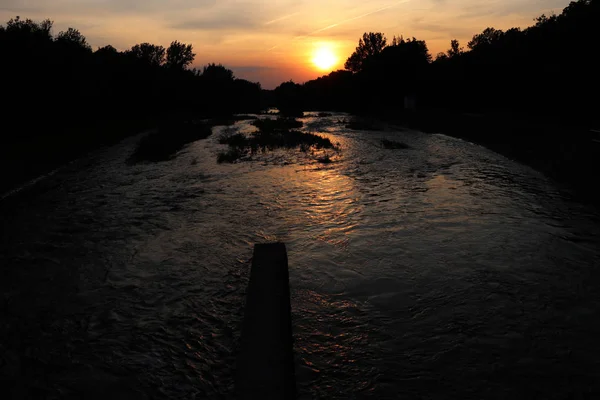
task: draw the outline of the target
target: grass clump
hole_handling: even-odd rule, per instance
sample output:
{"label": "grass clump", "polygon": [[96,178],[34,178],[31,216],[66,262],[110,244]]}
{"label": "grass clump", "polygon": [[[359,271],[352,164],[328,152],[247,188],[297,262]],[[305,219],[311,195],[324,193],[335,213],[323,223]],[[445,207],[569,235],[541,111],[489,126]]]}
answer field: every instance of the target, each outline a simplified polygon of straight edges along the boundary
{"label": "grass clump", "polygon": [[302,123],[293,119],[279,118],[276,120],[258,120],[253,123],[260,129],[247,136],[241,133],[233,134],[224,134],[219,139],[219,143],[229,145],[229,151],[218,154],[217,162],[221,163],[226,162],[234,162],[250,154],[254,154],[260,150],[264,151],[282,148],[289,149],[298,148],[305,153],[311,149],[332,149],[335,147],[329,139],[315,134],[302,132],[290,129],[290,127],[300,127]]}
{"label": "grass clump", "polygon": [[166,123],[160,126],[157,131],[151,133],[145,136],[139,141],[137,146],[133,153],[130,157],[129,162],[133,163],[142,162],[158,162],[172,159],[176,153],[189,143],[209,137],[212,133],[212,125],[204,123],[196,123],[192,121],[186,121],[184,122]]}
{"label": "grass clump", "polygon": [[248,143],[248,139],[245,135],[241,133],[235,134],[225,134],[219,137],[218,143],[222,144],[226,144],[232,147],[239,147],[237,148],[245,147]]}
{"label": "grass clump", "polygon": [[299,147],[321,149],[330,148],[334,147],[329,139],[310,133],[306,133],[294,130],[290,131],[267,132],[263,131],[255,132],[249,139],[250,148],[274,149],[279,148],[287,148],[289,149]]}
{"label": "grass clump", "polygon": [[241,148],[233,147],[229,147],[228,151],[219,153],[217,157],[217,162],[222,163],[226,162],[228,163],[232,163],[238,160],[247,155],[247,150]]}
{"label": "grass clump", "polygon": [[395,141],[391,140],[383,139],[381,141],[383,148],[388,149],[408,149],[411,147],[410,146],[402,142]]}
{"label": "grass clump", "polygon": [[263,132],[271,132],[282,131],[300,128],[304,125],[302,122],[297,120],[294,118],[280,117],[276,119],[259,119],[255,120],[252,124],[256,127]]}

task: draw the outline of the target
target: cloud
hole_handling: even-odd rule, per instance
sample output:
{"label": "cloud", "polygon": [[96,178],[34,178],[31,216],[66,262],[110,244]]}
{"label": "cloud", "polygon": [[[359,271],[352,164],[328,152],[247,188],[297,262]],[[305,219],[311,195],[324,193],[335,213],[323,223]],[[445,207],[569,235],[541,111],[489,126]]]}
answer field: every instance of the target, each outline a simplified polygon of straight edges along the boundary
{"label": "cloud", "polygon": [[[196,12],[188,12],[183,17],[181,16],[168,25],[171,29],[201,31],[226,31],[239,32],[243,31],[247,34],[257,34],[262,33],[275,32],[280,35],[288,29],[293,24],[291,19],[298,16],[301,12],[295,12],[282,15],[279,9],[266,9],[258,6],[253,2],[241,2],[231,1],[221,3],[217,6],[209,10],[200,10]],[[281,23],[286,20],[285,24]]]}
{"label": "cloud", "polygon": [[452,37],[463,37],[468,36],[473,34],[473,29],[470,27],[462,27],[458,26],[441,24],[431,23],[417,23],[411,26],[416,30],[431,32],[436,33],[442,33]]}
{"label": "cloud", "polygon": [[544,0],[542,7],[539,2],[524,0],[513,0],[503,1],[497,0],[490,3],[485,3],[469,1],[463,6],[457,14],[457,18],[462,19],[473,19],[485,17],[488,18],[498,18],[513,15],[519,15],[532,18],[548,10],[562,10],[569,2],[569,0]]}
{"label": "cloud", "polygon": [[167,45],[174,39],[193,44],[199,56],[208,61],[225,61],[232,65],[241,65],[232,69],[242,78],[261,81],[266,88],[289,78],[299,81],[311,78],[317,73],[306,63],[315,44],[326,42],[336,46],[341,59],[351,53],[363,31],[381,31],[390,38],[394,34],[426,40],[432,52],[446,50],[450,38],[465,40],[490,25],[503,30],[513,26],[525,26],[532,24],[535,17],[567,6],[570,0],[298,0],[280,0],[273,2],[257,0],[0,0],[0,17],[5,21],[16,15],[37,20],[49,18],[55,21],[55,32],[71,26],[82,31],[94,47],[111,44],[122,50],[143,41]]}
{"label": "cloud", "polygon": [[242,73],[249,73],[266,72],[271,71],[276,69],[277,68],[266,66],[256,65],[252,65],[250,66],[235,66],[231,67],[232,70],[241,72]]}
{"label": "cloud", "polygon": [[412,0],[400,0],[386,6],[375,9],[368,12],[345,19],[313,31],[304,36],[298,36],[295,38],[302,38],[306,36],[312,36],[315,34],[335,28],[343,24],[346,24],[372,15],[377,14],[390,9],[400,4],[407,3]]}
{"label": "cloud", "polygon": [[215,17],[205,17],[198,19],[191,19],[186,21],[174,23],[169,25],[170,28],[180,30],[208,31],[219,30],[243,30],[256,28],[262,25],[261,23],[245,15],[228,14]]}
{"label": "cloud", "polygon": [[216,6],[216,0],[169,0],[168,3],[164,0],[3,0],[0,9],[7,11],[18,12],[29,12],[53,14],[88,15],[92,12],[102,14],[150,14],[195,9],[206,9]]}
{"label": "cloud", "polygon": [[262,87],[266,89],[272,89],[279,85],[283,80],[289,80],[290,72],[285,70],[286,69],[257,65],[244,65],[240,66],[226,66],[234,71],[234,75],[238,78],[245,79],[252,82],[260,82]]}
{"label": "cloud", "polygon": [[269,21],[265,22],[264,25],[269,25],[281,22],[288,19],[298,15],[300,14],[299,12],[295,12],[295,13],[290,14],[279,17]]}

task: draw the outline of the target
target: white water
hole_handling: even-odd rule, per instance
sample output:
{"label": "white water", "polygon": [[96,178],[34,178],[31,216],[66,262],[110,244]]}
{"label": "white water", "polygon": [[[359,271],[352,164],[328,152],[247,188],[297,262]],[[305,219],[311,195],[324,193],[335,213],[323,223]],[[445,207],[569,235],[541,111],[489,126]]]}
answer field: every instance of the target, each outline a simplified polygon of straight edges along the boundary
{"label": "white water", "polygon": [[[278,240],[286,243],[289,255],[297,374],[300,394],[306,398],[490,398],[587,396],[600,390],[598,371],[600,322],[598,220],[596,212],[566,200],[552,183],[532,170],[478,146],[441,135],[390,129],[385,132],[350,131],[336,121],[344,115],[304,119],[306,129],[329,137],[343,149],[330,164],[319,164],[314,155],[297,152],[275,152],[258,156],[256,161],[218,165],[215,157],[224,147],[216,142],[222,127],[209,138],[189,145],[173,161],[129,166],[125,162],[137,140],[131,139],[72,164],[0,204],[2,231],[1,275],[2,307],[7,322],[0,330],[0,375],[8,394],[70,396],[177,398],[229,397],[232,391],[232,372],[253,243]],[[388,150],[381,147],[382,137],[406,142],[411,150]],[[230,129],[250,130],[245,121]]]}

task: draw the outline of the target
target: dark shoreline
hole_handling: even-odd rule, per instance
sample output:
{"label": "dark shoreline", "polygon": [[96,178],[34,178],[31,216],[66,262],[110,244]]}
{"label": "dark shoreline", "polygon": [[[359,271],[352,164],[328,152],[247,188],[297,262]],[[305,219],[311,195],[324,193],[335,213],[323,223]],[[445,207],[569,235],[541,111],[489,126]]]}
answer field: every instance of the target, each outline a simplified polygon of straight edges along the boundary
{"label": "dark shoreline", "polygon": [[[243,119],[255,119],[249,114],[215,114],[189,113],[185,112],[153,117],[141,117],[137,119],[118,118],[94,121],[75,121],[61,125],[62,132],[57,135],[31,134],[35,130],[30,127],[25,132],[30,134],[21,139],[6,143],[0,149],[0,199],[20,187],[96,150],[114,145],[127,138],[149,130],[163,131],[161,135],[153,135],[160,140],[147,140],[144,150],[153,161],[169,159],[172,154],[189,142],[207,137],[211,132],[202,132],[203,127],[210,127],[230,124]],[[181,135],[173,135],[172,129],[180,130]],[[60,128],[56,127],[48,131],[58,132]],[[13,131],[19,131],[19,127],[14,126]],[[128,161],[135,162],[134,158]],[[38,131],[44,131],[41,127]]]}
{"label": "dark shoreline", "polygon": [[[430,133],[441,133],[475,143],[535,169],[574,192],[574,200],[600,207],[600,195],[594,185],[595,175],[600,157],[600,142],[594,141],[600,134],[592,131],[589,126],[579,126],[546,118],[503,113],[491,114],[473,114],[442,110],[427,110],[413,113],[377,115],[372,117],[397,125]],[[159,120],[115,120],[98,122],[92,126],[79,123],[65,128],[61,137],[40,136],[24,141],[6,144],[2,151],[0,162],[2,173],[0,177],[0,196],[5,194],[32,180],[102,147],[113,145],[124,139],[156,126]]]}
{"label": "dark shoreline", "polygon": [[[46,135],[40,134],[3,144],[0,154],[0,197],[41,176],[49,173],[93,151],[106,146],[111,146],[126,138],[151,128],[156,125],[156,121],[148,119],[120,119],[112,120],[85,122],[76,121],[50,130]],[[60,134],[54,136],[51,132],[63,130]],[[12,127],[16,132],[20,127]]]}
{"label": "dark shoreline", "polygon": [[429,133],[440,133],[472,142],[487,148],[513,160],[531,167],[573,192],[574,200],[600,207],[600,194],[595,185],[600,157],[600,142],[595,141],[600,135],[592,131],[592,127],[584,124],[579,126],[555,118],[528,116],[506,113],[473,114],[438,110],[416,111],[416,113],[382,117],[385,121]]}

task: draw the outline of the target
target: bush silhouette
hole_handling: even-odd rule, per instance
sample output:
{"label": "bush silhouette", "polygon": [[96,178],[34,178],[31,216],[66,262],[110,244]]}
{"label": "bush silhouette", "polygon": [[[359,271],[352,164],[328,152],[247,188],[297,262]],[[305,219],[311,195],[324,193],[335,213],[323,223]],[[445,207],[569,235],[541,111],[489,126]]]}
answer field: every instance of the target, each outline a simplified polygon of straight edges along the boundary
{"label": "bush silhouette", "polygon": [[[229,117],[234,113],[258,112],[263,106],[263,94],[259,84],[235,78],[232,72],[226,81],[208,73],[204,75],[191,67],[194,57],[192,45],[173,41],[168,48],[150,43],[140,43],[122,52],[109,45],[92,51],[83,33],[72,27],[53,35],[51,20],[37,21],[15,17],[0,27],[0,74],[11,79],[5,79],[3,90],[11,97],[3,106],[4,115],[11,115],[0,133],[4,148],[2,154],[5,162],[11,162],[0,179],[0,190],[56,167],[98,146],[115,142],[124,137],[165,121],[169,124],[195,118]],[[24,142],[28,142],[26,154],[22,151]]]}

